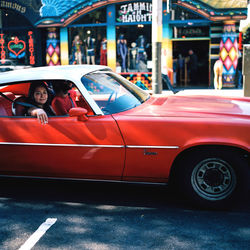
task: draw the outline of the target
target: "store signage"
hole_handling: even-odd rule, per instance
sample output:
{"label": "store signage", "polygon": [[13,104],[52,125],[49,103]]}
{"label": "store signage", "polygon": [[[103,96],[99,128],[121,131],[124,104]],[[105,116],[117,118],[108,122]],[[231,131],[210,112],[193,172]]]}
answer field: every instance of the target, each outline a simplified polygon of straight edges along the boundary
{"label": "store signage", "polygon": [[6,53],[4,49],[5,48],[4,44],[5,42],[4,38],[4,34],[0,34],[0,41],[1,55],[0,53],[1,57],[0,55],[3,65],[5,63],[6,55]]}
{"label": "store signage", "polygon": [[26,12],[26,7],[23,6],[17,3],[13,3],[13,1],[0,1],[0,6],[1,8],[5,8],[14,10],[23,14]]}
{"label": "store signage", "polygon": [[35,63],[34,48],[34,44],[33,33],[34,32],[30,31],[28,33],[29,41],[28,39],[29,49],[30,55],[29,57],[30,65],[34,65]]}
{"label": "store signage", "polygon": [[143,22],[151,22],[152,20],[152,3],[146,2],[133,2],[135,3],[131,3],[120,5],[118,8],[118,16],[117,21],[121,23]]}
{"label": "store signage", "polygon": [[178,26],[177,30],[178,30],[177,36],[178,38],[195,37],[208,37],[209,35],[209,31],[208,27],[198,27],[190,28],[184,27],[186,28],[181,27],[180,29]]}
{"label": "store signage", "polygon": [[18,37],[15,37],[13,41],[12,39],[8,44],[8,48],[10,52],[14,54],[15,57],[22,57],[21,53],[25,51],[26,47],[26,45],[24,41],[23,40],[19,40]]}

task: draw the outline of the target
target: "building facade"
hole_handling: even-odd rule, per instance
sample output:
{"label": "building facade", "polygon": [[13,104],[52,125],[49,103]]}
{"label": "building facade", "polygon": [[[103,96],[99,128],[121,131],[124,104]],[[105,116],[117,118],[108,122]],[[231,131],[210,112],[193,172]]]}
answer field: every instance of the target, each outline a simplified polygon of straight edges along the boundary
{"label": "building facade", "polygon": [[[152,64],[151,45],[152,1],[144,0],[136,1],[108,0],[7,0],[0,2],[0,36],[1,64],[7,59],[12,59],[18,64],[23,64],[35,66],[48,65],[87,64],[98,64],[107,65],[144,89],[151,89],[151,76]],[[162,72],[168,75],[173,85],[180,86],[200,86],[209,87],[213,82],[213,65],[219,58],[223,63],[223,81],[224,87],[231,87],[235,86],[237,68],[239,52],[239,21],[245,19],[247,14],[247,0],[171,0],[163,2]],[[192,57],[190,51],[194,52]]]}

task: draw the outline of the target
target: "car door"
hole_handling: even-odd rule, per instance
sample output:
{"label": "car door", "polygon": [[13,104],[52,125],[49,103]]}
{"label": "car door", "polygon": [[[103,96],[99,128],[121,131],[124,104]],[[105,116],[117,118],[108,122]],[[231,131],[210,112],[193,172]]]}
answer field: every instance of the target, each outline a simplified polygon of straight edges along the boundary
{"label": "car door", "polygon": [[49,118],[49,123],[45,125],[40,124],[36,118],[26,117],[0,117],[0,154],[1,160],[0,175],[7,175],[30,176],[61,178],[80,178],[120,180],[124,166],[125,154],[124,143],[116,123],[110,114],[105,116],[91,116],[85,121],[79,121],[77,117],[53,117]]}

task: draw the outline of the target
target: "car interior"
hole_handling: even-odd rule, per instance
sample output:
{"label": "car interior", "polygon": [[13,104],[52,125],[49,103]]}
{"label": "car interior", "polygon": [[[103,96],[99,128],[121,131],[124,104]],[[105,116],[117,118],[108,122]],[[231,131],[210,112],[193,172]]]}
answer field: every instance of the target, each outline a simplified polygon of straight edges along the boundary
{"label": "car interior", "polygon": [[[0,90],[0,117],[11,116],[23,117],[25,112],[27,101],[27,100],[29,89],[31,82],[26,82],[28,83],[22,83],[6,85],[1,87]],[[88,111],[87,115],[94,115],[94,114],[92,110],[84,98],[76,88],[72,88],[77,92],[75,101],[77,105],[77,107],[81,107],[86,109]],[[54,82],[50,81],[51,90],[53,93],[53,83]],[[50,95],[52,96],[51,101],[52,103],[53,96],[52,92]]]}

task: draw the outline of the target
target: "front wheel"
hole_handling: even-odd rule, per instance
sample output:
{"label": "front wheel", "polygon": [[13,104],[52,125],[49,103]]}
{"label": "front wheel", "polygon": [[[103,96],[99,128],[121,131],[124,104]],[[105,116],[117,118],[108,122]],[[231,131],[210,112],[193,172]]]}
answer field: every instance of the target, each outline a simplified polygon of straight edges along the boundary
{"label": "front wheel", "polygon": [[221,151],[199,152],[190,155],[182,161],[180,171],[181,171],[179,183],[181,189],[191,200],[195,201],[196,204],[212,208],[225,207],[227,203],[231,201],[241,192],[247,192],[244,188],[246,183],[244,173],[243,175],[244,170],[247,170],[247,163],[241,155],[234,152]]}

